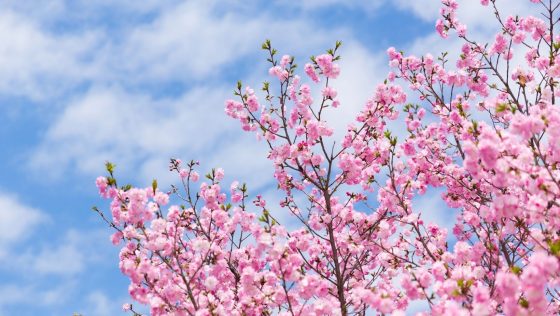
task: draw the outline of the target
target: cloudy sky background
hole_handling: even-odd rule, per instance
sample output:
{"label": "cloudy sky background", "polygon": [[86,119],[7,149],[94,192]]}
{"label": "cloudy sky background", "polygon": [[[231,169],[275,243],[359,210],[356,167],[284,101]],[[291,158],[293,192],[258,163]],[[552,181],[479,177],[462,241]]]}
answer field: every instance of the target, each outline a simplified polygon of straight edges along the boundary
{"label": "cloudy sky background", "polygon": [[[118,270],[118,251],[108,241],[110,231],[90,209],[94,204],[105,210],[108,203],[97,197],[94,179],[104,173],[103,163],[108,160],[116,163],[118,179],[146,187],[155,176],[164,186],[172,181],[167,169],[169,157],[201,160],[203,170],[218,166],[224,167],[229,180],[235,178],[248,183],[252,191],[273,195],[270,183],[272,170],[263,144],[255,142],[254,136],[242,132],[237,123],[226,117],[223,111],[224,100],[229,98],[237,80],[258,88],[267,78],[266,56],[259,48],[264,39],[270,39],[280,54],[293,54],[301,65],[312,55],[320,54],[337,40],[342,40],[342,74],[335,84],[342,102],[340,115],[332,123],[338,128],[344,128],[388,72],[385,50],[390,45],[414,54],[437,53],[459,47],[457,41],[441,41],[433,30],[439,7],[439,0],[350,1],[326,0],[283,1],[217,1],[51,0],[29,1],[5,0],[0,3],[0,140],[3,150],[0,161],[0,315],[70,315],[75,312],[91,315],[119,315],[121,304],[128,301],[128,283]],[[482,10],[477,1],[469,0],[460,13],[474,37],[482,41],[492,37],[495,30],[491,12]],[[430,217],[445,223],[449,218],[439,200],[432,195],[416,202],[419,207],[435,211]],[[528,0],[507,1],[507,10],[526,13]]]}

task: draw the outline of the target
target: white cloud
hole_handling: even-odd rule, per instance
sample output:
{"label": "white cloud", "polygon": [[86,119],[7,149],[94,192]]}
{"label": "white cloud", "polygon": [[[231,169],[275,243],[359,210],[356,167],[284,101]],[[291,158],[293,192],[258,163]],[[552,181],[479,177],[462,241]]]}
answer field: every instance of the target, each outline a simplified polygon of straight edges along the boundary
{"label": "white cloud", "polygon": [[29,237],[38,224],[45,222],[47,220],[47,216],[39,210],[24,204],[16,197],[12,195],[8,195],[4,193],[0,193],[0,257],[2,257],[2,252],[7,250],[5,248],[17,243],[21,242]]}
{"label": "white cloud", "polygon": [[[113,59],[111,66],[140,79],[144,78],[168,80],[191,81],[200,81],[210,76],[220,75],[224,66],[230,65],[243,56],[256,55],[263,40],[270,37],[278,47],[289,47],[295,55],[304,51],[307,55],[309,47],[317,47],[319,43],[324,45],[328,37],[324,33],[316,31],[311,23],[302,19],[276,19],[268,13],[257,13],[223,9],[221,2],[196,0],[183,3],[163,11],[153,22],[139,26],[132,30],[121,47],[115,47],[118,58]],[[305,35],[313,33],[312,37]]]}
{"label": "white cloud", "polygon": [[11,284],[3,284],[0,288],[0,306],[10,303],[20,303],[26,300],[27,298],[26,292],[29,292],[29,289],[24,289],[20,286],[18,286]]}
{"label": "white cloud", "polygon": [[80,272],[84,269],[85,253],[74,244],[64,244],[60,246],[56,246],[50,245],[44,248],[38,253],[32,255],[32,270],[40,274],[71,275]]}
{"label": "white cloud", "polygon": [[[226,9],[237,8],[236,3],[230,1],[225,5],[216,1],[204,1],[196,0],[178,4],[174,1],[159,3],[149,1],[140,3],[129,1],[110,5],[104,1],[93,4],[86,2],[46,1],[37,15],[29,14],[29,7],[19,2],[9,1],[3,4],[4,10],[0,17],[0,40],[12,43],[0,52],[0,92],[40,100],[60,94],[81,83],[119,82],[123,84],[167,82],[200,82],[210,77],[216,77],[226,67],[242,57],[254,56],[262,40],[271,37],[278,47],[295,54],[307,54],[318,48],[322,48],[335,38],[352,38],[352,33],[339,28],[323,30],[301,17],[284,20],[275,19],[270,13]],[[154,19],[143,20],[111,34],[100,26],[93,26],[87,29],[61,33],[53,33],[44,28],[43,16],[60,20],[73,9],[103,16],[108,9],[119,12],[154,14]],[[489,26],[495,25],[491,10],[481,7],[477,2],[463,2],[458,14],[471,28],[487,30]],[[432,21],[437,18],[440,4],[436,1],[409,1],[399,0],[396,5],[415,14],[424,19]],[[314,8],[320,6],[338,6],[372,8],[378,7],[383,1],[366,2],[329,0],[323,1],[308,0],[296,4],[303,8]],[[523,2],[516,2],[506,6],[499,4],[507,12],[529,12],[530,4]]]}
{"label": "white cloud", "polygon": [[114,301],[109,299],[106,295],[99,291],[94,291],[87,296],[87,300],[90,305],[90,313],[93,315],[104,316],[113,315],[118,311],[114,308],[118,305]]}
{"label": "white cloud", "polygon": [[41,306],[50,306],[63,304],[67,300],[75,285],[73,282],[63,282],[65,283],[51,284],[48,288],[44,288],[35,284],[34,285],[12,284],[0,284],[0,308],[5,308],[11,306],[22,306],[26,305]]}
{"label": "white cloud", "polygon": [[[95,290],[88,293],[85,304],[86,303],[80,311],[84,315],[108,316],[124,314],[128,314],[122,311],[122,304],[126,302],[131,302],[130,296],[112,297],[108,297],[105,293],[100,290]],[[144,315],[149,315],[149,309],[147,306],[137,303],[133,303],[133,309],[138,313]]]}
{"label": "white cloud", "polygon": [[[130,301],[126,292],[126,287],[120,288],[118,297],[109,299],[101,290],[84,289],[84,283],[91,287],[91,277],[84,274],[101,274],[107,266],[114,267],[104,273],[113,273],[118,261],[116,253],[112,248],[108,237],[109,233],[108,229],[90,230],[76,230],[70,229],[60,238],[36,239],[33,244],[26,244],[11,253],[9,260],[0,259],[0,275],[8,277],[0,285],[0,315],[10,315],[37,310],[42,310],[48,314],[62,315],[71,312],[80,312],[84,315],[113,315],[122,312],[121,307],[123,302]],[[126,278],[115,275],[115,279]],[[110,291],[108,287],[103,291]]]}
{"label": "white cloud", "polygon": [[40,26],[27,18],[11,11],[0,12],[0,41],[7,44],[0,51],[0,94],[21,96],[35,100],[42,100],[59,94],[65,90],[78,84],[86,78],[94,76],[98,70],[88,62],[91,52],[97,48],[99,38],[97,32],[85,32],[76,36],[70,36],[48,33],[42,30]]}
{"label": "white cloud", "polygon": [[[20,96],[51,105],[63,101],[67,93],[84,84],[92,84],[149,85],[161,85],[165,83],[187,83],[207,81],[209,77],[216,77],[240,58],[258,54],[261,41],[270,37],[280,46],[292,46],[294,53],[307,52],[310,47],[323,46],[329,37],[324,33],[316,32],[312,24],[302,19],[276,19],[268,13],[238,12],[228,10],[229,4],[222,8],[222,2],[194,0],[177,4],[174,0],[160,5],[153,1],[136,5],[132,1],[111,5],[107,1],[90,6],[85,2],[74,3],[59,1],[49,1],[39,10],[31,10],[27,5],[11,2],[1,5],[4,9],[0,15],[0,40],[9,44],[0,51],[0,94]],[[148,15],[154,17],[133,19],[134,23],[117,30],[109,29],[101,23],[104,15],[120,11]],[[88,27],[66,28],[61,32],[51,25],[65,21],[67,16],[76,18],[74,11],[82,12],[84,21],[100,19],[99,23],[94,23]],[[316,33],[312,38],[305,34]]]}
{"label": "white cloud", "polygon": [[[256,175],[267,166],[264,159],[254,160],[255,156],[266,156],[266,148],[252,143],[236,124],[223,113],[223,101],[231,96],[232,83],[222,84],[209,78],[220,73],[238,60],[259,53],[260,42],[267,37],[272,38],[276,47],[287,53],[308,55],[322,52],[337,35],[351,36],[344,29],[327,30],[315,29],[311,22],[300,19],[279,21],[266,13],[260,13],[250,18],[236,13],[216,13],[218,3],[191,1],[163,11],[151,22],[132,29],[123,44],[110,45],[94,59],[104,65],[101,72],[113,72],[110,79],[120,83],[95,85],[84,94],[73,98],[50,126],[43,141],[31,159],[30,166],[60,174],[70,168],[89,175],[100,174],[104,161],[110,160],[128,168],[143,179],[150,179],[155,175],[165,174],[168,157],[195,158],[230,168],[240,175]],[[162,99],[151,96],[150,92],[126,88],[129,82],[146,82],[153,85],[169,81],[204,81],[204,88],[194,87],[180,96]],[[365,49],[356,44],[350,46],[348,63],[355,65],[347,71],[354,74],[346,88],[367,86],[366,79],[372,78],[372,72],[360,74],[360,68],[367,64],[367,72],[374,69]],[[259,87],[261,79],[268,79],[262,62],[252,62],[248,76],[255,79],[248,81]],[[364,104],[366,89],[358,93],[340,92],[349,98],[348,104]],[[253,181],[262,180],[262,176],[254,176]]]}
{"label": "white cloud", "polygon": [[395,3],[396,6],[402,9],[408,10],[410,11],[419,17],[427,21],[435,21],[438,17],[439,13],[439,9],[441,6],[441,1],[420,0],[416,1],[402,0],[396,0]]}
{"label": "white cloud", "polygon": [[115,162],[129,172],[134,170],[139,162],[156,157],[165,157],[165,161],[172,156],[185,155],[203,152],[213,149],[217,144],[234,125],[232,121],[226,119],[223,113],[223,101],[228,93],[224,89],[196,88],[177,99],[155,99],[145,94],[130,94],[117,87],[92,89],[69,105],[48,131],[45,141],[38,151],[31,164],[37,168],[58,165],[56,172],[61,172],[71,165],[80,171],[91,175],[102,171],[104,161],[109,160]]}
{"label": "white cloud", "polygon": [[338,6],[337,7],[343,6],[347,8],[365,10],[369,12],[373,12],[375,8],[376,9],[383,4],[383,0],[371,0],[367,1],[359,0],[302,0],[298,1],[276,1],[279,3],[285,5],[298,6],[305,10],[311,10],[319,8],[330,7]]}
{"label": "white cloud", "polygon": [[273,178],[273,163],[266,158],[269,148],[265,141],[257,141],[255,135],[243,132],[239,126],[234,126],[236,127],[232,134],[223,142],[223,146],[218,147],[215,152],[206,156],[208,167],[222,167],[228,177],[243,182],[247,183],[250,189],[255,190],[269,183]]}
{"label": "white cloud", "polygon": [[85,271],[88,266],[92,264],[99,266],[106,263],[107,258],[112,254],[108,237],[112,231],[107,229],[93,230],[84,230],[78,231],[73,229],[69,229],[59,238],[51,238],[47,240],[37,239],[32,244],[28,243],[19,247],[17,251],[11,249],[10,260],[4,260],[0,266],[0,272],[12,272],[14,276],[21,277],[27,281],[29,276],[34,276],[33,281],[43,277],[54,276],[64,280],[73,280],[76,276]]}
{"label": "white cloud", "polygon": [[[87,308],[88,314],[97,315],[109,315],[119,311],[118,302],[105,300],[105,296],[100,291],[93,291],[83,301],[80,295],[74,295],[82,290],[77,287],[81,284],[84,270],[93,266],[99,269],[105,266],[115,266],[117,256],[111,248],[108,236],[110,232],[106,229],[92,230],[79,230],[69,229],[61,238],[35,239],[30,243],[19,246],[17,251],[12,250],[8,261],[2,258],[0,266],[0,275],[10,275],[9,279],[0,284],[0,315],[3,315],[3,310],[18,310],[18,306],[26,305],[31,308],[47,308],[54,310],[64,307],[71,301],[78,299],[80,308]],[[28,236],[33,236],[33,232],[27,232]],[[123,297],[119,302],[124,301]]]}
{"label": "white cloud", "polygon": [[131,17],[138,15],[154,13],[158,12],[168,7],[180,2],[180,0],[146,0],[142,1],[128,0],[113,1],[111,0],[99,0],[95,1],[81,0],[40,0],[32,1],[10,0],[5,0],[0,3],[0,10],[9,10],[14,11],[31,18],[47,26],[61,22],[65,23],[70,21],[80,23],[84,23],[92,20],[105,18],[116,13],[124,19],[118,22],[134,21]]}
{"label": "white cloud", "polygon": [[[148,96],[130,94],[118,88],[102,88],[94,89],[68,107],[60,117],[51,127],[42,145],[29,165],[40,170],[51,170],[54,176],[64,174],[64,170],[75,168],[81,172],[90,175],[104,174],[103,166],[105,161],[111,161],[117,164],[117,173],[127,177],[134,176],[136,180],[149,181],[156,176],[161,184],[171,183],[176,178],[167,170],[169,158],[174,157],[186,160],[200,160],[203,168],[223,167],[229,177],[235,178],[257,187],[264,185],[272,174],[272,165],[266,158],[268,148],[264,142],[257,142],[253,134],[243,132],[238,123],[226,116],[223,109],[224,100],[230,96],[229,89],[217,88],[195,88],[177,99],[156,100]],[[57,165],[56,169],[48,168]]]}
{"label": "white cloud", "polygon": [[230,14],[220,17],[213,12],[213,8],[198,1],[192,1],[181,4],[164,13],[152,23],[140,26],[131,32],[123,46],[123,58],[114,61],[124,64],[126,71],[139,73],[152,79],[184,78],[184,80],[190,80],[211,74],[215,74],[219,71],[218,67],[229,62],[236,57],[254,51],[257,46],[254,42],[256,35],[265,25],[257,19],[246,19]]}

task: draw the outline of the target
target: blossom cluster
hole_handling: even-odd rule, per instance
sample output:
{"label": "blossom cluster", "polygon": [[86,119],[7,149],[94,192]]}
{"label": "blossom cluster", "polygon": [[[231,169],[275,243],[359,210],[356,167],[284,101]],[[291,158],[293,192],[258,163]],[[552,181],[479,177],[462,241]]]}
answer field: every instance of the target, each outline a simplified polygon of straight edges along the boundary
{"label": "blossom cluster", "polygon": [[[553,29],[559,16],[557,1],[530,1],[544,12],[542,17],[501,16],[496,0],[481,0],[495,15],[499,29],[492,43],[482,44],[471,38],[456,12],[461,8],[455,0],[442,0],[441,18],[436,24],[436,30],[444,39],[454,34],[464,43],[455,61],[451,55],[410,57],[392,47],[387,50],[391,70],[385,82],[378,85],[341,140],[335,141],[325,113],[344,109],[332,81],[339,76],[339,43],[325,53],[311,58],[300,77],[294,57],[285,54],[280,59],[268,40],[262,47],[269,55],[271,83],[265,82],[260,92],[239,82],[233,99],[225,102],[225,113],[269,145],[268,157],[274,164],[273,174],[282,197],[280,205],[269,205],[260,195],[250,199],[247,187],[236,182],[223,188],[224,170],[214,168],[202,181],[196,171],[197,163],[171,159],[170,170],[177,173],[181,185],[166,193],[159,190],[155,181],[150,188],[118,187],[111,164],[107,164],[109,176],[96,179],[101,196],[111,199],[109,224],[116,230],[111,240],[121,246],[120,270],[132,280],[128,291],[136,302],[149,305],[153,315],[365,315],[369,313],[404,315],[415,300],[425,303],[417,315],[558,315],[560,306],[560,111],[554,103],[560,95],[560,38]],[[430,191],[437,187],[448,210],[416,209],[411,200]],[[457,211],[457,221],[448,228],[424,221],[423,213]],[[301,225],[290,231],[271,214],[269,207],[279,207]],[[399,140],[387,127],[389,121],[402,121],[408,135]],[[170,206],[170,198],[179,199],[179,204]],[[524,58],[515,59],[518,52],[524,52]]]}

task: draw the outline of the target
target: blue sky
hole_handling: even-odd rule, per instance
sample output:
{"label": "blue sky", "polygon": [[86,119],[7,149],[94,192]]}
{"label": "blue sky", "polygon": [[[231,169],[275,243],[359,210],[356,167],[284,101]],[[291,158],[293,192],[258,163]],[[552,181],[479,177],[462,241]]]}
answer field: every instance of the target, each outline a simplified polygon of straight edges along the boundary
{"label": "blue sky", "polygon": [[[90,315],[117,315],[123,302],[128,302],[128,283],[118,270],[118,251],[108,241],[110,231],[90,209],[94,204],[105,210],[108,202],[97,198],[94,179],[104,173],[103,163],[108,160],[116,163],[118,178],[139,186],[147,186],[155,176],[163,187],[173,181],[167,170],[169,157],[201,160],[203,170],[223,166],[229,178],[247,182],[252,190],[273,196],[272,173],[263,144],[255,143],[254,136],[243,133],[235,122],[225,116],[223,106],[238,79],[252,86],[259,86],[267,77],[267,66],[260,45],[267,37],[280,52],[295,55],[302,65],[310,55],[319,54],[339,40],[343,41],[341,78],[335,82],[344,109],[332,124],[342,130],[388,72],[385,51],[390,45],[414,53],[436,53],[459,45],[454,41],[440,42],[432,30],[440,1],[381,0],[225,1],[44,0],[39,1],[5,0],[0,3],[0,140],[2,146],[0,163],[0,315],[70,315],[74,312]],[[471,0],[461,13],[473,31],[482,38],[489,36],[487,22]],[[438,199],[427,198],[424,206],[438,208]],[[520,10],[526,1],[517,1],[509,8]]]}

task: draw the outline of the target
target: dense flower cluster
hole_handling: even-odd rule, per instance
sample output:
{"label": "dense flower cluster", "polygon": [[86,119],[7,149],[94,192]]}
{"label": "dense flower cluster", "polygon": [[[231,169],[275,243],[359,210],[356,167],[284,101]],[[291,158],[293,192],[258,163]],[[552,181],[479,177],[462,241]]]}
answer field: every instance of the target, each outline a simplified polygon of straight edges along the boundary
{"label": "dense flower cluster", "polygon": [[[108,164],[109,176],[96,179],[101,195],[112,200],[110,225],[117,229],[111,240],[117,245],[124,242],[120,255],[120,269],[132,280],[129,290],[133,300],[150,306],[152,315],[363,315],[367,313],[405,315],[413,301],[424,302],[422,315],[556,315],[560,313],[560,111],[554,102],[560,95],[560,36],[553,30],[558,18],[558,1],[530,0],[544,12],[542,17],[501,16],[494,0],[480,1],[494,11],[500,28],[493,42],[483,46],[469,37],[466,26],[457,19],[457,1],[443,0],[442,17],[435,26],[442,38],[456,34],[465,44],[451,67],[447,55],[406,56],[392,47],[387,52],[392,70],[385,83],[379,84],[341,141],[332,142],[333,131],[325,119],[325,113],[342,105],[331,82],[340,74],[338,49],[341,43],[304,66],[305,77],[298,76],[294,58],[285,54],[278,60],[268,41],[262,47],[269,53],[270,73],[279,87],[277,91],[265,82],[262,102],[253,89],[237,84],[236,99],[226,101],[226,114],[240,122],[243,130],[254,132],[270,146],[269,158],[274,164],[274,177],[283,196],[280,206],[302,225],[290,232],[269,213],[267,202],[260,196],[250,200],[245,186],[235,182],[228,188],[222,187],[223,170],[212,170],[201,184],[194,163],[171,159],[170,171],[176,172],[183,185],[171,191],[183,204],[168,206],[169,196],[154,185],[148,188],[117,187],[112,165]],[[435,210],[413,208],[412,199],[431,188],[440,188],[444,202],[459,213],[452,231],[424,221],[420,214]],[[409,135],[400,141],[387,128],[387,121],[401,119]],[[402,84],[417,94],[418,102],[409,104]]]}

